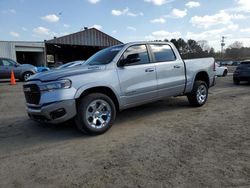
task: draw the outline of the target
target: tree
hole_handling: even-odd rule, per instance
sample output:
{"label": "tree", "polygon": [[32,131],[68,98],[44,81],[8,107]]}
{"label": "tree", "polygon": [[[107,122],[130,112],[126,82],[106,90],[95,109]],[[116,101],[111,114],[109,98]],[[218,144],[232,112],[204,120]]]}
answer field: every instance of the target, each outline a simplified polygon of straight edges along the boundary
{"label": "tree", "polygon": [[234,49],[233,48],[239,49],[243,47],[243,43],[238,41],[236,41],[227,47],[230,49]]}
{"label": "tree", "polygon": [[211,48],[208,43],[208,41],[204,40],[199,40],[201,41],[197,41],[198,45],[202,48],[203,51],[205,51],[209,52]]}
{"label": "tree", "polygon": [[187,53],[188,53],[188,46],[185,40],[181,38],[180,37],[177,41],[177,45],[178,43],[180,53],[184,54]]}

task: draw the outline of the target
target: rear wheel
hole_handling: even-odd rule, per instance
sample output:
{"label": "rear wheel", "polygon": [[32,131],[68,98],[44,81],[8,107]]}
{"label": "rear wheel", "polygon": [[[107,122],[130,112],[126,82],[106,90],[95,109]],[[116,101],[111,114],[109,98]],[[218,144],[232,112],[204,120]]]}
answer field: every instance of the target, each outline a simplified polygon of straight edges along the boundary
{"label": "rear wheel", "polygon": [[112,100],[107,96],[103,94],[99,93],[94,93],[86,96],[80,99],[80,101],[77,107],[77,115],[75,119],[76,124],[78,129],[83,132],[89,134],[95,134],[95,135],[104,133],[105,132],[109,129],[110,129],[115,119],[116,115],[116,109],[114,104]]}
{"label": "rear wheel", "polygon": [[227,76],[228,72],[227,70],[224,70],[223,75],[223,77]]}
{"label": "rear wheel", "polygon": [[33,75],[33,73],[29,71],[25,72],[24,72],[22,76],[22,79],[20,80],[25,81],[32,75]]}
{"label": "rear wheel", "polygon": [[207,84],[203,81],[195,81],[193,88],[191,92],[191,93],[188,94],[187,97],[189,101],[190,105],[197,107],[199,107],[205,104],[207,100],[208,96],[208,89]]}
{"label": "rear wheel", "polygon": [[237,79],[235,79],[233,80],[235,85],[239,85],[240,83],[241,82]]}

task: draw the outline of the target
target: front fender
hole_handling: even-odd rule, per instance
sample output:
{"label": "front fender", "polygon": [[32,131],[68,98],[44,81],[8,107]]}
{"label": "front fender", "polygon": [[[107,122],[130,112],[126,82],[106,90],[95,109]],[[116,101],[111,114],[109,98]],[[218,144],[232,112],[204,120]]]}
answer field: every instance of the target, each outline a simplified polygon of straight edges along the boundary
{"label": "front fender", "polygon": [[96,82],[94,83],[89,83],[82,86],[78,88],[74,97],[76,99],[78,99],[84,91],[85,91],[92,88],[101,87],[105,87],[111,89],[115,95],[120,105],[120,98],[118,93],[116,89],[112,86],[107,84],[107,83]]}

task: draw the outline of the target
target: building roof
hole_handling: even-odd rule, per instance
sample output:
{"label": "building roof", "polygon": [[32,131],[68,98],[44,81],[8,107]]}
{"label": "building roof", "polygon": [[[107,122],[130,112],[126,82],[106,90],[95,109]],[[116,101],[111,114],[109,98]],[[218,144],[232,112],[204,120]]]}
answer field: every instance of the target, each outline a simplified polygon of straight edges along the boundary
{"label": "building roof", "polygon": [[82,31],[71,34],[56,38],[46,41],[44,42],[47,44],[55,44],[72,45],[91,46],[106,47],[115,45],[120,44],[122,44],[122,42],[100,31],[94,28],[89,28],[91,29],[86,29]]}

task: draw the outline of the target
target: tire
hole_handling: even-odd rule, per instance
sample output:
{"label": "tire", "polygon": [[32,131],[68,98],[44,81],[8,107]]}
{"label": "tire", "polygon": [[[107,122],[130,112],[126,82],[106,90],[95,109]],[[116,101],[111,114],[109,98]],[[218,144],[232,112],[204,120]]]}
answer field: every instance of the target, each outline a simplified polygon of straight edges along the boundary
{"label": "tire", "polygon": [[25,72],[24,72],[22,76],[21,81],[26,81],[32,74],[33,76],[33,73],[29,71]]}
{"label": "tire", "polygon": [[198,107],[202,106],[206,103],[208,96],[208,88],[207,84],[203,81],[195,81],[193,88],[191,92],[191,93],[188,94],[187,97],[191,106]]}
{"label": "tire", "polygon": [[240,83],[241,82],[237,79],[234,79],[233,81],[235,85],[239,85]]}
{"label": "tire", "polygon": [[110,129],[115,119],[116,115],[116,109],[113,101],[107,96],[103,94],[99,93],[92,93],[80,99],[80,100],[77,106],[77,115],[75,118],[75,122],[77,127],[81,132],[93,135],[97,135],[105,133],[106,131]]}
{"label": "tire", "polygon": [[227,76],[228,72],[227,70],[224,70],[223,75],[223,77]]}

